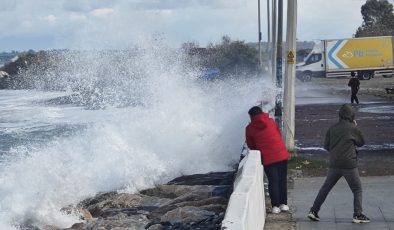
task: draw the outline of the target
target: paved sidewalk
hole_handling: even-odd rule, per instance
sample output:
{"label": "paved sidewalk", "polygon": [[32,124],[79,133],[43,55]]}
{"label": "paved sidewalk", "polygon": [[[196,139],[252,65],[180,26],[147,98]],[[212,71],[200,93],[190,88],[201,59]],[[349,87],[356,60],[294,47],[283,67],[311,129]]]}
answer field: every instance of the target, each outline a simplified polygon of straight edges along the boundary
{"label": "paved sidewalk", "polygon": [[390,229],[394,230],[394,176],[384,176],[380,177],[361,177],[363,188],[363,205],[364,213],[371,219],[371,223],[359,224],[351,224],[353,212],[353,195],[344,178],[341,178],[328,196],[319,213],[320,218],[320,222],[312,222],[306,216],[325,178],[320,177],[306,178],[298,178],[295,180],[294,189],[291,191],[296,209],[293,217],[297,223],[297,229],[303,230],[322,229],[326,230],[337,229],[345,230],[350,229],[361,229],[382,230]]}

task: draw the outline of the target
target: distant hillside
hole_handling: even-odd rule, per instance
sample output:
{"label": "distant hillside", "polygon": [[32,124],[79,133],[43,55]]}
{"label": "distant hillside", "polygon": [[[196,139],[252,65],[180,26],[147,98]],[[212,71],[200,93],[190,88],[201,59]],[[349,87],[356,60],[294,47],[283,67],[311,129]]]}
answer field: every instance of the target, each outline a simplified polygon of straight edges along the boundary
{"label": "distant hillside", "polygon": [[0,67],[4,65],[4,64],[8,62],[13,58],[19,54],[18,52],[3,52],[1,53],[0,54]]}
{"label": "distant hillside", "polygon": [[31,77],[41,76],[47,74],[52,71],[55,74],[60,71],[57,67],[59,66],[59,63],[56,63],[56,58],[62,54],[62,51],[41,51],[37,52],[33,51],[29,51],[27,52],[15,53],[11,53],[12,55],[4,54],[3,56],[5,60],[7,57],[7,61],[0,67],[0,71],[3,75],[0,79],[0,89],[20,89],[33,88],[32,84]]}

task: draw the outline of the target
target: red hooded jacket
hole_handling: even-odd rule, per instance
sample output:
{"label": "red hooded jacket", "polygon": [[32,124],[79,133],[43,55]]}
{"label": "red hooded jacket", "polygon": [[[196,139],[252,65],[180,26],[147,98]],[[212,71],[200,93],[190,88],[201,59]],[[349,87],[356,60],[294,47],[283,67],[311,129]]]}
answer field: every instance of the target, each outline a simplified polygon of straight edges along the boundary
{"label": "red hooded jacket", "polygon": [[267,113],[262,113],[252,117],[251,122],[246,128],[246,142],[249,149],[254,150],[259,150],[261,154],[262,164],[264,165],[268,165],[289,159],[289,154],[285,145],[281,137],[279,129],[274,120],[269,117]]}

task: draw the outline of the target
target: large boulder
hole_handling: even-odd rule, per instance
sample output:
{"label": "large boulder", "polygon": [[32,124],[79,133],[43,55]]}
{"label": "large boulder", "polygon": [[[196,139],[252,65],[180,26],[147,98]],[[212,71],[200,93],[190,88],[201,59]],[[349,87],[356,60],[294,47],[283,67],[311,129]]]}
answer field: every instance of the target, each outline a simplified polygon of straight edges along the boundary
{"label": "large boulder", "polygon": [[202,174],[187,175],[179,177],[167,183],[170,185],[223,185],[232,185],[234,180],[234,172],[210,172],[212,173]]}
{"label": "large boulder", "polygon": [[180,223],[192,223],[199,222],[208,218],[215,215],[215,213],[210,211],[205,210],[199,207],[187,206],[183,207],[180,207],[168,212],[161,217],[161,222]]}
{"label": "large boulder", "polygon": [[[86,202],[84,207],[89,210],[93,217],[98,217],[104,215],[107,210],[112,210],[112,213],[117,212],[116,210],[120,210],[122,213],[122,209],[126,209],[134,207],[141,207],[148,206],[159,207],[169,203],[172,200],[168,199],[140,194],[114,193],[116,194],[111,194],[101,195],[96,199],[91,200]],[[104,199],[102,198],[107,197]]]}
{"label": "large boulder", "polygon": [[64,230],[88,230],[103,229],[103,230],[107,229],[130,230],[140,230],[145,229],[145,227],[149,222],[145,215],[135,215],[131,216],[123,215],[118,215],[118,216],[111,218],[102,219],[102,218],[92,220],[85,223],[79,223],[75,224],[70,228]]}
{"label": "large boulder", "polygon": [[210,197],[216,186],[204,185],[189,186],[185,185],[161,185],[154,188],[141,191],[140,193],[145,195],[171,199],[182,199],[185,197],[192,196],[196,196],[196,200],[197,198],[204,199]]}

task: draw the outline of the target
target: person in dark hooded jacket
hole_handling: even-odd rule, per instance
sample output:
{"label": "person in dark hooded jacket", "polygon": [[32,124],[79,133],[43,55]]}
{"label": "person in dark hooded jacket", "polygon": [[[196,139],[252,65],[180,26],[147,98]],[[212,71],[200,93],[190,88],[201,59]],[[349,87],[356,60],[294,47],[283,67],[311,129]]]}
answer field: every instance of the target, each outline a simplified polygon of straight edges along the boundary
{"label": "person in dark hooded jacket", "polygon": [[287,162],[289,158],[289,154],[283,141],[278,127],[273,119],[266,113],[264,113],[260,107],[256,106],[250,109],[248,113],[250,114],[251,122],[246,128],[246,142],[249,149],[254,150],[259,150],[261,155],[261,160],[268,179],[268,188],[271,200],[272,208],[272,213],[279,213],[282,211],[289,211],[289,208],[287,204]]}
{"label": "person in dark hooded jacket", "polygon": [[330,127],[325,136],[324,147],[330,154],[329,161],[329,170],[324,183],[320,189],[318,194],[308,215],[308,218],[315,221],[319,221],[318,213],[329,192],[341,177],[344,177],[353,193],[354,199],[354,206],[353,223],[364,223],[369,222],[369,218],[362,213],[362,189],[361,182],[357,165],[357,152],[356,147],[360,147],[364,145],[365,141],[361,132],[357,127],[356,121],[354,120],[355,114],[352,106],[345,104],[339,109],[339,122]]}
{"label": "person in dark hooded jacket", "polygon": [[360,87],[360,82],[358,78],[356,77],[355,72],[352,71],[351,74],[351,78],[348,83],[348,86],[351,87],[351,102],[353,105],[354,101],[358,104],[359,104],[359,101],[357,95],[358,92]]}

